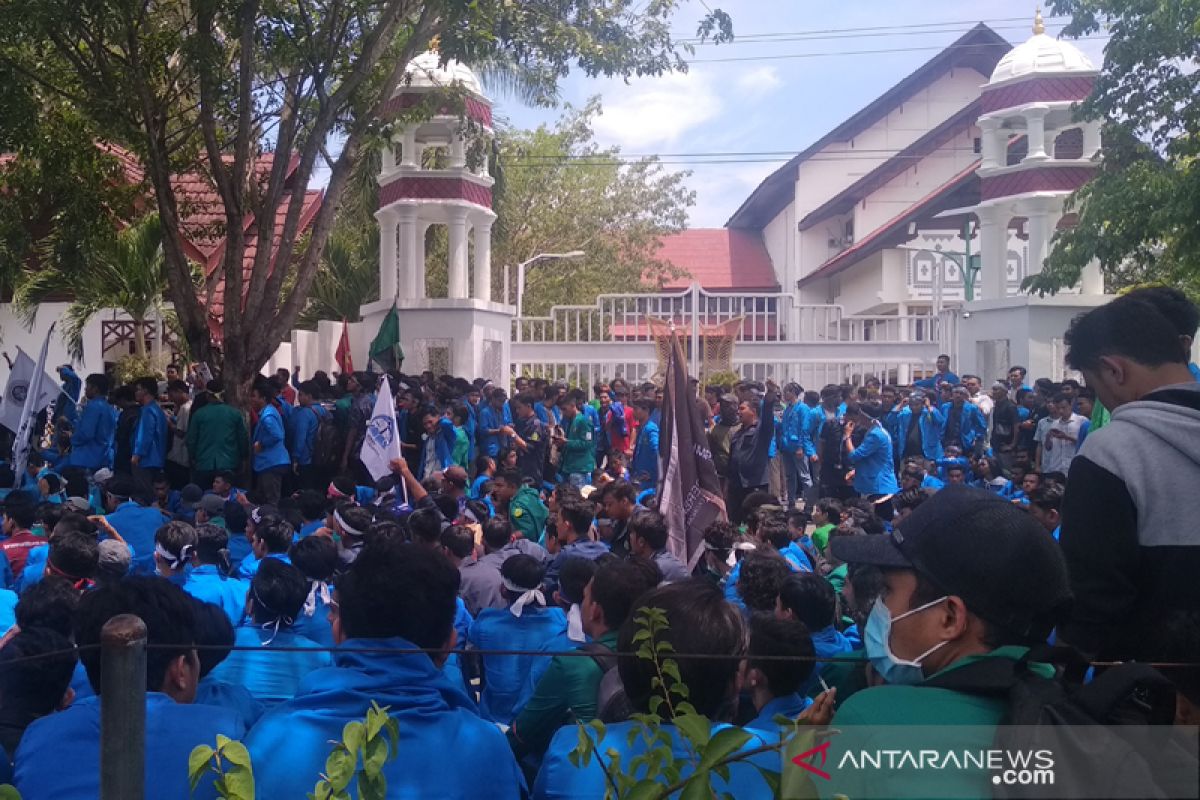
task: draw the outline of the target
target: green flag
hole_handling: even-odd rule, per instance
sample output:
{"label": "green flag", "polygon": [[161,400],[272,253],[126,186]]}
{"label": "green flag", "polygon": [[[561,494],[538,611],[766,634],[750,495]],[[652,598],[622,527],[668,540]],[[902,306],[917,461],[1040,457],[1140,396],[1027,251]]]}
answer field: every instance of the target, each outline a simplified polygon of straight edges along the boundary
{"label": "green flag", "polygon": [[397,307],[394,305],[382,321],[379,331],[370,346],[369,357],[385,371],[398,370],[404,359],[404,355],[401,345]]}

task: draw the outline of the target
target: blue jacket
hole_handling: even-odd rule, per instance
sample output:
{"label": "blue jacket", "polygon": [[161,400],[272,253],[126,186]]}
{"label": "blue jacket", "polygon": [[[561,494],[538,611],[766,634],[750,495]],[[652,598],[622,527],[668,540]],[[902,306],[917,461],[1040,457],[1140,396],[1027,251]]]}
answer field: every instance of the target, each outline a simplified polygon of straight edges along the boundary
{"label": "blue jacket", "polygon": [[561,570],[567,559],[572,558],[581,558],[593,561],[612,552],[607,544],[599,541],[581,540],[563,547],[554,557],[547,568],[543,582],[543,590],[549,603],[551,594],[559,588],[559,577]]}
{"label": "blue jacket", "polygon": [[137,425],[134,435],[132,454],[139,457],[139,467],[145,469],[162,469],[165,463],[168,439],[168,429],[166,417],[157,403],[152,401],[141,408]]}
{"label": "blue jacket", "polygon": [[804,447],[804,441],[808,434],[808,409],[801,401],[797,400],[784,408],[781,423],[777,433],[782,451],[792,456],[799,450],[804,450],[807,456],[809,448]]}
{"label": "blue jacket", "polygon": [[848,459],[854,466],[854,490],[864,496],[893,494],[899,491],[894,470],[893,453],[891,439],[881,423],[875,421],[867,431],[863,442],[849,454]]}
{"label": "blue jacket", "polygon": [[795,693],[777,697],[765,704],[754,720],[745,724],[743,728],[760,736],[765,740],[772,742],[777,742],[783,733],[780,725],[773,720],[776,715],[782,715],[794,720],[806,709],[812,704],[812,700],[800,693]]}
{"label": "blue jacket", "polygon": [[141,574],[154,574],[155,570],[154,559],[155,535],[158,529],[169,520],[157,509],[141,505],[134,501],[127,501],[120,504],[113,513],[106,515],[105,519],[117,531],[133,551],[133,572]]}
{"label": "blue jacket", "polygon": [[554,424],[561,424],[562,417],[561,411],[557,406],[553,406],[548,410],[543,401],[534,404],[534,410],[536,415],[540,421],[549,426],[552,418]]}
{"label": "blue jacket", "polygon": [[[576,725],[567,725],[558,730],[551,742],[535,782],[533,800],[604,798],[607,784],[605,775],[596,758],[592,758],[586,767],[575,767],[568,756],[578,745],[580,730]],[[714,773],[709,780],[717,796],[750,800],[775,796],[759,773],[759,767],[778,772],[780,768],[780,755],[775,752],[766,752],[729,765],[729,780],[725,781]],[[594,729],[585,729],[593,739],[597,753],[606,754],[610,749],[619,752],[622,771],[629,775],[632,762],[647,749],[643,737],[630,734],[641,725],[633,720],[608,725],[604,737],[597,742]],[[669,736],[674,759],[684,764],[682,776],[690,775],[694,770],[691,747],[672,725],[663,725],[661,731]],[[741,752],[761,747],[766,743],[753,735]],[[732,726],[716,722],[711,729],[714,734]],[[645,768],[643,764],[634,774],[643,777]],[[659,776],[660,783],[667,779]]]}
{"label": "blue jacket", "polygon": [[57,400],[55,411],[56,418],[65,418],[73,422],[78,418],[78,405],[82,381],[78,375],[71,367],[67,366],[63,370],[63,382]]}
{"label": "blue jacket", "polygon": [[333,638],[332,627],[328,617],[328,605],[322,600],[318,594],[315,599],[315,606],[311,615],[307,615],[303,609],[298,616],[292,629],[295,633],[313,641],[323,647],[333,647],[335,643]]}
{"label": "blue jacket", "polygon": [[[524,781],[504,734],[490,722],[480,719],[476,706],[463,687],[442,673],[425,654],[349,653],[353,648],[410,649],[416,645],[398,638],[347,640],[334,654],[335,666],[317,671],[304,678],[295,699],[268,711],[245,739],[254,765],[256,788],[261,798],[305,798],[324,769],[330,750],[329,740],[341,740],[345,723],[363,720],[373,700],[387,709],[399,726],[398,757],[384,766],[389,798],[517,798],[524,792]],[[447,760],[451,755],[459,759],[457,769]],[[347,791],[357,797],[355,783]]]}
{"label": "blue jacket", "polygon": [[[542,650],[545,643],[567,629],[567,620],[563,609],[526,606],[521,617],[515,617],[508,608],[486,608],[481,610],[471,626],[468,639],[470,645],[478,649],[508,649],[530,651]],[[541,660],[548,664],[550,656],[483,655],[482,660],[484,679],[480,702],[480,713],[486,719],[509,725],[531,696],[526,677],[533,670],[536,661]]]}
{"label": "blue jacket", "polygon": [[[921,434],[923,455],[925,459],[935,461],[943,457],[942,438],[946,419],[939,408],[930,408],[922,411],[919,423]],[[894,426],[890,433],[892,437],[897,462],[903,457],[906,439],[913,414],[911,407],[906,406],[895,414]]]}
{"label": "blue jacket", "polygon": [[292,462],[301,465],[310,465],[312,461],[316,435],[320,422],[328,413],[320,404],[314,404],[307,407],[298,407],[290,414],[285,424],[287,436],[286,445],[291,457]]}
{"label": "blue jacket", "polygon": [[[634,452],[629,467],[631,477],[641,488],[651,488],[657,485],[659,462],[659,426],[653,420],[649,420],[639,428]],[[647,477],[641,478],[644,473]]]}
{"label": "blue jacket", "polygon": [[961,382],[960,377],[951,371],[944,373],[939,373],[929,378],[914,381],[913,386],[919,388],[924,388],[935,389],[942,383],[949,383],[952,385],[959,385]]}
{"label": "blue jacket", "polygon": [[194,703],[220,707],[233,711],[244,723],[248,730],[262,715],[264,711],[263,704],[254,698],[244,686],[217,680],[211,674],[200,679]]}
{"label": "blue jacket", "polygon": [[599,412],[591,405],[586,403],[582,406],[581,411],[593,427],[593,440],[600,444],[601,440],[602,429]]}
{"label": "blue jacket", "polygon": [[188,571],[186,580],[182,588],[194,597],[202,601],[216,605],[222,609],[235,627],[241,623],[250,586],[248,581],[222,575],[215,565],[205,564],[193,568]]}
{"label": "blue jacket", "polygon": [[[435,456],[438,462],[437,469],[444,470],[454,465],[453,456],[453,451],[456,439],[455,427],[452,420],[445,417],[438,418],[436,432],[432,435],[436,436],[435,447]],[[420,465],[417,475],[424,475],[426,454],[425,448],[429,434],[423,434],[420,444]]]}
{"label": "blue jacket", "polygon": [[[810,636],[814,646],[815,655],[819,658],[825,658],[830,659],[850,653],[854,648],[851,641],[832,624],[826,628],[819,631],[812,632]],[[819,676],[835,662],[825,661],[820,661],[815,664],[815,668],[807,684],[801,688],[800,693],[808,695],[819,689]]]}
{"label": "blue jacket", "polygon": [[82,467],[92,471],[111,464],[113,455],[113,446],[116,424],[116,412],[104,397],[97,397],[88,401],[74,430],[71,440],[71,451],[63,465],[65,467]]}
{"label": "blue jacket", "polygon": [[499,412],[489,404],[482,408],[479,417],[477,440],[480,444],[480,451],[494,458],[499,455],[501,449],[511,446],[511,437],[499,435],[488,435],[486,431],[495,430],[505,426],[511,426],[513,420],[507,403]]}
{"label": "blue jacket", "polygon": [[[987,422],[981,410],[971,402],[964,403],[960,431],[959,444],[964,454],[969,454],[973,449],[977,441],[984,440],[986,445]],[[943,433],[948,422],[952,403],[946,403],[941,406],[941,411],[944,418]]]}
{"label": "blue jacket", "polygon": [[285,442],[285,435],[283,421],[279,411],[268,403],[263,409],[255,426],[252,440],[254,444],[259,446],[258,451],[253,454],[253,470],[258,473],[277,467],[290,465],[291,461]]}
{"label": "blue jacket", "polygon": [[[15,785],[25,800],[95,800],[100,794],[100,701],[97,696],[76,701],[67,709],[36,720],[27,728],[15,755]],[[200,743],[215,746],[217,734],[240,740],[245,728],[236,712],[213,706],[177,703],[167,695],[154,692],[146,696],[145,785],[149,795],[164,798],[216,798],[212,778],[202,781],[194,794],[189,792],[188,763],[191,750]]]}
{"label": "blue jacket", "polygon": [[806,407],[807,418],[805,423],[806,431],[806,455],[811,456],[817,454],[817,447],[825,421],[825,416],[823,408],[819,405],[815,407]]}
{"label": "blue jacket", "polygon": [[[330,653],[319,649],[316,643],[283,627],[276,632],[250,621],[235,630],[235,646],[258,649],[235,650],[210,673],[215,679],[245,686],[255,698],[268,708],[294,697],[304,677],[314,671],[331,665]],[[284,650],[275,648],[300,648],[295,650]]]}

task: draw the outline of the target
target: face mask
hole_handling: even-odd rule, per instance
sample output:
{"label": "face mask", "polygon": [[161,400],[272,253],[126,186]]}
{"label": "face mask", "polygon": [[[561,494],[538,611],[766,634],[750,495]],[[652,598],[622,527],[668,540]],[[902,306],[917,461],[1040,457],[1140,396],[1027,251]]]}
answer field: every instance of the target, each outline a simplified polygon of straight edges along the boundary
{"label": "face mask", "polygon": [[874,669],[890,685],[917,685],[925,679],[920,663],[929,655],[946,645],[948,641],[940,642],[912,660],[903,660],[896,657],[890,648],[890,634],[892,626],[895,622],[932,607],[946,600],[947,595],[893,617],[881,598],[877,598],[867,621],[864,644],[867,655]]}

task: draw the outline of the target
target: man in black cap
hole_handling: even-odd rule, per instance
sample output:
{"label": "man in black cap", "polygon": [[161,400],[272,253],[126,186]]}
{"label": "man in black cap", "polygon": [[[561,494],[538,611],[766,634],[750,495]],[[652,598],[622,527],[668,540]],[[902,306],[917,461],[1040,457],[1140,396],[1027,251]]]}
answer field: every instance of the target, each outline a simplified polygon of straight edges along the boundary
{"label": "man in black cap", "polygon": [[[834,716],[834,725],[844,733],[835,744],[839,751],[895,748],[899,744],[886,726],[928,726],[919,731],[920,746],[988,749],[1006,707],[1003,697],[975,695],[953,688],[969,670],[994,669],[999,658],[1014,668],[1032,645],[1045,641],[1070,599],[1066,565],[1052,537],[1026,513],[989,491],[966,487],[947,487],[919,506],[890,534],[833,538],[830,543],[834,557],[850,564],[871,564],[883,570],[884,589],[868,619],[863,638],[870,665],[887,685],[861,691],[848,698]],[[921,773],[881,770],[834,770],[832,792],[853,797],[930,796],[913,784]],[[937,797],[990,796],[988,773],[955,769],[924,780],[937,780]],[[1027,666],[1044,678],[1054,676],[1050,666],[1032,663]]]}

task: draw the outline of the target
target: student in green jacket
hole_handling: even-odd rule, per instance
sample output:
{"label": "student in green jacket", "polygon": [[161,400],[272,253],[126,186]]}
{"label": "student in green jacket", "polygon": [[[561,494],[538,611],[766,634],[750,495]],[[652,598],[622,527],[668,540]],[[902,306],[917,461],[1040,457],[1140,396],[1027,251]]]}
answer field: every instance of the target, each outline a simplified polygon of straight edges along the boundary
{"label": "student in green jacket", "polygon": [[562,415],[562,427],[565,432],[565,436],[556,440],[561,450],[562,456],[560,470],[562,474],[571,485],[581,488],[589,483],[596,467],[594,433],[593,425],[581,411],[582,397],[577,391],[568,393],[561,398],[559,405]]}
{"label": "student in green jacket", "polygon": [[[838,764],[846,754],[889,749],[955,751],[990,749],[1005,708],[1005,698],[949,688],[970,685],[980,670],[996,669],[995,659],[1002,659],[1014,669],[1032,644],[1044,642],[1070,599],[1065,562],[1053,538],[1026,513],[988,490],[949,486],[921,505],[891,534],[831,538],[832,555],[849,563],[875,565],[884,572],[884,589],[871,612],[863,636],[867,656],[874,671],[887,684],[855,693],[834,713],[833,724],[837,731],[826,760]],[[830,770],[831,779],[817,781],[822,796],[877,797],[984,797],[993,794],[993,773],[979,769],[934,770],[847,768]],[[1049,665],[1030,664],[1034,672],[1047,678],[1054,674]],[[900,738],[891,726],[907,726]]]}
{"label": "student in green jacket", "polygon": [[514,530],[530,541],[537,542],[543,538],[545,526],[550,512],[542,502],[537,491],[523,484],[521,474],[516,468],[506,467],[498,470],[493,479],[493,497],[497,505],[497,515],[506,513]]}
{"label": "student in green jacket", "polygon": [[189,419],[186,441],[192,468],[192,481],[206,490],[210,488],[216,474],[223,471],[237,473],[249,452],[249,433],[243,413],[222,401],[224,386],[220,380],[212,380],[207,385],[209,398],[207,403],[193,412]]}

